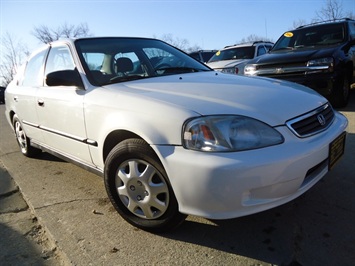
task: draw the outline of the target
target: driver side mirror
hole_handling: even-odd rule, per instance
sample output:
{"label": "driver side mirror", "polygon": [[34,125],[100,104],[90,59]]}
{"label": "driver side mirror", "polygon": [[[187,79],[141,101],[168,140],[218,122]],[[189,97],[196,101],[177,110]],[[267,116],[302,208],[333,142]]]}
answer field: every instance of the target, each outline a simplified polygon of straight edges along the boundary
{"label": "driver side mirror", "polygon": [[84,88],[84,86],[79,73],[77,69],[73,69],[75,70],[65,70],[52,72],[46,75],[46,84],[49,86],[74,86],[78,87],[82,89]]}

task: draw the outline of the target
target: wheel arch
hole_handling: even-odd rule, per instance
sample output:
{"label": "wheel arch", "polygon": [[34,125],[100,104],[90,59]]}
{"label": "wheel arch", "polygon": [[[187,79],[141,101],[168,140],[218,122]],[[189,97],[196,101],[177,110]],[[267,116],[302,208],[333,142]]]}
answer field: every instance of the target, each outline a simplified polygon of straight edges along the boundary
{"label": "wheel arch", "polygon": [[130,138],[134,138],[143,139],[143,138],[136,134],[130,131],[124,130],[115,130],[108,134],[104,142],[103,149],[103,161],[105,162],[108,155],[113,148],[119,143],[125,140]]}
{"label": "wheel arch", "polygon": [[9,112],[9,121],[12,123],[10,123],[13,128],[13,120],[16,113],[12,110]]}
{"label": "wheel arch", "polygon": [[[117,145],[123,141],[127,140],[128,139],[139,139],[143,141],[148,145],[149,145],[152,151],[156,156],[156,158],[166,172],[168,180],[171,184],[170,176],[166,163],[162,157],[162,155],[159,151],[159,148],[158,150],[150,145],[148,140],[143,137],[131,131],[123,129],[119,129],[113,131],[109,133],[105,139],[103,146],[102,154],[103,164],[105,168],[105,166],[107,159],[110,153],[114,148]],[[174,194],[176,196],[175,189],[172,185],[172,190]]]}

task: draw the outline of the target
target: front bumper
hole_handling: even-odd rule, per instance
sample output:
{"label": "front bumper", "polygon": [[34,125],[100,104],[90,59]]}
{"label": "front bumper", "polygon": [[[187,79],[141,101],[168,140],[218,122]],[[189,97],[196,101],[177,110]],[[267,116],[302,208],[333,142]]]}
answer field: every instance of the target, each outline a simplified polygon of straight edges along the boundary
{"label": "front bumper", "polygon": [[340,80],[340,75],[319,74],[317,75],[295,76],[282,76],[278,77],[276,76],[272,76],[272,78],[276,78],[285,80],[297,83],[308,87],[316,91],[322,95],[326,97],[332,94],[332,93],[334,89],[334,84],[341,81]]}
{"label": "front bumper", "polygon": [[166,170],[178,202],[180,212],[212,219],[225,219],[238,217],[266,210],[278,206],[298,197],[318,182],[328,171],[328,164],[329,144],[347,129],[347,119],[337,112],[334,122],[327,130],[311,137],[301,139],[296,137],[285,127],[278,128],[285,138],[285,142],[280,145],[250,151],[226,153],[210,153],[187,150],[182,147],[162,146],[154,146]]}
{"label": "front bumper", "polygon": [[343,73],[339,71],[335,71],[333,72],[318,73],[306,72],[294,72],[279,74],[265,74],[259,73],[258,76],[272,78],[289,81],[303,85],[312,89],[316,91],[320,94],[326,97],[332,94],[335,88],[335,84],[341,84],[342,80],[344,77]]}

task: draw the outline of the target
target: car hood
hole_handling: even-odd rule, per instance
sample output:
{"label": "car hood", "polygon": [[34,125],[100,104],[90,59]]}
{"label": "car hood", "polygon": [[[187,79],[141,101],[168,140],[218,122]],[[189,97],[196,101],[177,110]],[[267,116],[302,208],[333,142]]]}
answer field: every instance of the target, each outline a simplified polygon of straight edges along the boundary
{"label": "car hood", "polygon": [[262,56],[250,61],[249,64],[283,64],[281,63],[289,64],[295,62],[305,62],[312,59],[332,56],[336,48],[334,47],[324,48],[320,49],[316,47],[309,49],[304,49],[286,50],[272,51]]}
{"label": "car hood", "polygon": [[218,73],[212,71],[206,72],[167,76],[115,84],[107,86],[108,89],[114,91],[118,90],[122,93],[129,94],[133,93],[135,98],[139,97],[148,103],[155,101],[171,106],[188,111],[194,116],[201,115],[231,114],[248,116],[265,122],[271,125],[279,125],[292,118],[314,109],[327,102],[327,100],[314,91],[303,86],[290,82],[273,79],[257,77],[249,77]]}
{"label": "car hood", "polygon": [[243,59],[239,59],[235,60],[224,60],[212,62],[207,63],[208,66],[214,69],[226,68],[235,66],[241,64],[241,63],[249,61],[250,59],[247,60]]}

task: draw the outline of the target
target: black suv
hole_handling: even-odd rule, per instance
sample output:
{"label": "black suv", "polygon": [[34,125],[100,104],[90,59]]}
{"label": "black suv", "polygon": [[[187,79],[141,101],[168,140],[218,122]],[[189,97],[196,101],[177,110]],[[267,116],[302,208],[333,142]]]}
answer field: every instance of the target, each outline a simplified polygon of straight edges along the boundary
{"label": "black suv", "polygon": [[328,98],[328,99],[334,107],[343,107],[347,105],[349,98],[349,93],[351,85],[355,80],[355,20],[346,19],[342,19],[331,22],[322,22],[300,27],[294,30],[286,32],[280,37],[268,54],[264,55],[249,62],[244,71],[244,75],[251,75],[263,76],[291,81],[302,84],[311,88]]}

